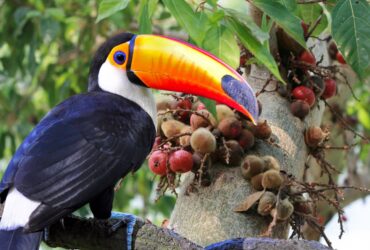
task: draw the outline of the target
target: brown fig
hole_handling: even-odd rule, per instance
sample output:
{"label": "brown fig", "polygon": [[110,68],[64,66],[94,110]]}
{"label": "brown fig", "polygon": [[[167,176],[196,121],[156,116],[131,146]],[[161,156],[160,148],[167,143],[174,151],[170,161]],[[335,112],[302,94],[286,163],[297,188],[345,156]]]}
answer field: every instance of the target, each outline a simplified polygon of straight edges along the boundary
{"label": "brown fig", "polygon": [[279,171],[272,169],[263,173],[262,184],[262,185],[265,189],[276,190],[280,187],[283,182],[283,178],[281,176]]}
{"label": "brown fig", "polygon": [[255,127],[255,132],[254,134],[256,138],[261,139],[266,139],[270,138],[270,137],[272,133],[271,127],[268,125],[266,120],[264,121],[259,121]]}
{"label": "brown fig", "polygon": [[231,139],[238,137],[241,132],[242,129],[241,122],[234,117],[226,117],[225,119],[221,120],[218,126],[218,128],[220,131],[226,138]]}
{"label": "brown fig", "polygon": [[162,123],[161,128],[164,135],[168,138],[170,138],[177,135],[181,133],[181,131],[186,125],[183,123],[179,121],[175,120],[169,120]]}
{"label": "brown fig", "polygon": [[175,105],[175,101],[172,97],[163,95],[162,95],[158,97],[156,103],[157,111],[165,111],[171,109]]}
{"label": "brown fig", "polygon": [[318,146],[325,138],[327,135],[328,134],[324,133],[320,127],[309,127],[305,132],[305,141],[308,146],[314,148]]}
{"label": "brown fig", "polygon": [[251,184],[254,189],[258,191],[260,191],[264,189],[262,185],[262,181],[263,175],[265,173],[262,173],[258,174],[251,178]]}
{"label": "brown fig", "polygon": [[226,148],[223,144],[217,151],[218,160],[225,165],[234,166],[240,165],[243,158],[244,153],[243,150],[237,141],[233,140],[228,140],[230,141],[226,141]]}
{"label": "brown fig", "polygon": [[265,216],[269,215],[271,211],[275,206],[276,202],[276,195],[273,193],[268,191],[264,193],[260,199],[259,202],[258,206],[257,211],[260,215]]}
{"label": "brown fig", "polygon": [[278,220],[286,220],[291,216],[294,211],[294,207],[292,203],[287,198],[283,200],[281,200],[279,201],[276,206],[276,216]]}
{"label": "brown fig", "polygon": [[254,176],[258,174],[263,172],[264,168],[264,164],[263,160],[259,157],[255,155],[249,155],[245,157],[241,165],[241,169],[242,175],[245,179],[249,180],[250,179]]}
{"label": "brown fig", "polygon": [[216,104],[216,109],[217,117],[218,121],[220,121],[228,117],[235,117],[235,115],[233,111],[226,105],[222,104],[218,104],[217,106]]}
{"label": "brown fig", "polygon": [[194,131],[190,138],[190,144],[194,151],[204,154],[214,152],[216,149],[216,140],[214,136],[210,131],[205,128],[198,128],[198,129]]}
{"label": "brown fig", "polygon": [[173,120],[174,120],[174,118],[172,114],[171,113],[167,113],[165,114],[158,114],[157,119],[157,136],[164,135],[161,129],[162,123],[166,121]]}
{"label": "brown fig", "polygon": [[240,136],[238,138],[239,145],[245,150],[247,150],[253,147],[255,142],[255,140],[254,136],[252,132],[246,129],[243,129],[241,132]]}
{"label": "brown fig", "polygon": [[292,114],[297,117],[301,119],[304,119],[308,114],[310,110],[310,107],[308,103],[304,101],[300,100],[296,100],[292,102],[290,107],[291,109]]}
{"label": "brown fig", "polygon": [[272,169],[278,171],[280,171],[280,165],[276,158],[272,156],[268,155],[264,156],[263,155],[262,159],[264,163],[265,169],[268,170]]}
{"label": "brown fig", "polygon": [[[193,131],[201,127],[204,127],[215,126],[216,122],[215,118],[213,116],[208,110],[204,109],[197,111],[198,114],[192,114],[190,117],[190,124]],[[205,119],[206,117],[207,119]],[[206,120],[208,119],[208,121]]]}
{"label": "brown fig", "polygon": [[[184,135],[179,138],[179,142],[181,146],[185,147],[190,145],[190,139],[191,135]],[[182,134],[187,133],[191,133],[192,131],[191,127],[186,125],[186,126],[183,127],[180,132]]]}

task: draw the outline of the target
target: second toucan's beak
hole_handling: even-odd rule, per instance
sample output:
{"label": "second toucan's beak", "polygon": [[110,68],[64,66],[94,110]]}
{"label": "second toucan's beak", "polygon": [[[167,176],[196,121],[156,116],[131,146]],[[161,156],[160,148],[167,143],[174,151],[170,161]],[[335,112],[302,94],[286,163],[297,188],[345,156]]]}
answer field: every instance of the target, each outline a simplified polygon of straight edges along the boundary
{"label": "second toucan's beak", "polygon": [[246,116],[254,123],[258,117],[258,107],[255,95],[248,83],[233,69],[219,59],[205,51],[185,42],[161,36],[151,35],[137,35],[132,38],[129,45],[129,56],[127,64],[127,73],[130,80],[136,83],[152,88],[187,93],[205,97],[225,104],[237,110]]}

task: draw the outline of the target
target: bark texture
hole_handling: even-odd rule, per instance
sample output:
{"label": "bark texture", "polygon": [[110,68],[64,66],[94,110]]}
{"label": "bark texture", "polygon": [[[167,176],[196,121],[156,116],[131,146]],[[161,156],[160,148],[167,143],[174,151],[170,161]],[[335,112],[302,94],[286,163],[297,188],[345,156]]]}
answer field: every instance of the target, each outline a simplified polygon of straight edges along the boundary
{"label": "bark texture", "polygon": [[[185,190],[194,177],[190,174],[185,177],[176,205],[172,214],[170,226],[178,233],[202,246],[236,237],[256,237],[266,230],[272,218],[259,216],[255,214],[245,214],[233,212],[233,208],[253,192],[249,182],[243,179],[238,167],[230,168],[216,164],[211,168],[212,184],[205,188],[200,187],[199,192],[186,195]],[[251,153],[261,155],[271,155],[277,158],[281,165],[282,169],[300,178],[303,176],[304,164],[307,157],[307,149],[302,135],[306,127],[320,124],[324,108],[322,103],[313,109],[304,122],[292,115],[289,108],[289,102],[276,92],[265,92],[258,97],[262,104],[262,110],[261,119],[266,119],[272,128],[274,144],[259,140]],[[271,75],[266,69],[253,66],[247,79],[257,93],[261,90]],[[276,227],[273,237],[285,239],[288,233],[288,225],[281,224]],[[267,89],[274,89],[277,83],[272,82]]]}

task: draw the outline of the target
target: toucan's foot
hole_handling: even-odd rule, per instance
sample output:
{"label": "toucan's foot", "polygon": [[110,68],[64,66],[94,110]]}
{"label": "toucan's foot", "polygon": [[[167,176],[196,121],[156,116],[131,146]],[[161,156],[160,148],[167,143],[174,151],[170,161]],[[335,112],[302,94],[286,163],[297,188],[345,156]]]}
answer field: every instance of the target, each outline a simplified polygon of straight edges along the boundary
{"label": "toucan's foot", "polygon": [[119,219],[119,221],[113,224],[110,228],[112,233],[118,230],[120,227],[125,226],[126,226],[126,230],[127,250],[131,250],[132,248],[132,237],[134,229],[134,227],[136,223],[136,216],[131,214],[124,213],[112,212],[111,214],[111,218],[114,219]]}

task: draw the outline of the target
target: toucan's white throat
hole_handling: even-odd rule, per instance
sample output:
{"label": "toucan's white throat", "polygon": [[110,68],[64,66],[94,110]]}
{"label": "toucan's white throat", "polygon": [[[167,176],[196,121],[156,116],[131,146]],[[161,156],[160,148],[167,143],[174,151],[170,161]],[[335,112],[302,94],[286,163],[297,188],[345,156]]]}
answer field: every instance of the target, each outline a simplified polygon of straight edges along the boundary
{"label": "toucan's white throat", "polygon": [[117,94],[132,101],[136,103],[148,113],[152,119],[155,126],[156,126],[156,105],[154,97],[150,89],[138,85],[133,83],[129,80],[125,71],[114,66],[107,61],[102,64],[99,72],[98,79],[98,83],[100,88],[105,91],[112,93]]}

